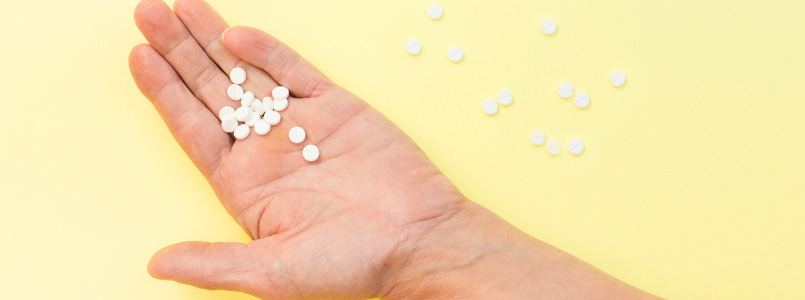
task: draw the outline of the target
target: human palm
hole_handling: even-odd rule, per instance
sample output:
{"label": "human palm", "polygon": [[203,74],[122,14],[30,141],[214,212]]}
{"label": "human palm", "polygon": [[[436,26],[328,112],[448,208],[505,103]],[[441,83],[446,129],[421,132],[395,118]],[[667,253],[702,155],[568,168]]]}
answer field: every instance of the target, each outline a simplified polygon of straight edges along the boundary
{"label": "human palm", "polygon": [[[364,298],[383,295],[392,283],[388,282],[403,266],[416,247],[417,240],[429,227],[450,216],[464,201],[460,194],[413,142],[392,123],[362,100],[336,85],[291,49],[269,35],[252,28],[238,27],[227,30],[228,24],[202,0],[177,0],[173,11],[160,0],[144,0],[137,7],[134,20],[150,44],[136,45],[130,56],[131,72],[139,88],[153,103],[176,139],[210,183],[224,206],[254,241],[247,244],[190,242],[171,246],[156,254],[148,267],[152,275],[205,288],[239,290],[264,298],[315,298],[319,297]],[[239,66],[247,70],[248,80],[242,86],[260,96],[267,96],[278,85],[287,86],[291,92],[290,107],[282,113],[282,121],[265,136],[253,135],[237,142],[221,129],[217,114],[222,107],[240,105],[227,97],[226,89],[230,83],[226,71]],[[322,153],[318,162],[308,163],[301,156],[302,145],[290,143],[288,132],[295,125],[307,129],[307,143],[318,145]]]}

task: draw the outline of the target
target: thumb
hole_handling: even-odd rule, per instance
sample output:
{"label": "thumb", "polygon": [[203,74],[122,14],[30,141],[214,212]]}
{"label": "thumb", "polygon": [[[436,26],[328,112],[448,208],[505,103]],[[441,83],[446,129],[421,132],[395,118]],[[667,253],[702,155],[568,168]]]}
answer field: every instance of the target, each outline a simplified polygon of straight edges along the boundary
{"label": "thumb", "polygon": [[166,247],[154,254],[148,265],[148,273],[156,279],[166,279],[206,289],[218,289],[251,292],[255,290],[254,283],[254,277],[264,274],[260,269],[261,263],[254,258],[247,244],[235,243],[184,242]]}

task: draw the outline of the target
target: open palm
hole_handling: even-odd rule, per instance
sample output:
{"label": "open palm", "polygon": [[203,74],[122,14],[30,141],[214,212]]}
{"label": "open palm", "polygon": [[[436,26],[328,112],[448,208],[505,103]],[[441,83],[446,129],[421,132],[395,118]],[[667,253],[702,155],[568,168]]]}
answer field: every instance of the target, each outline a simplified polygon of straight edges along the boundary
{"label": "open palm", "polygon": [[[209,5],[200,0],[177,0],[173,11],[160,0],[143,0],[135,11],[136,23],[150,44],[136,45],[130,56],[131,72],[140,90],[151,100],[178,142],[211,184],[225,208],[254,240],[250,244],[189,242],[170,246],[156,254],[148,267],[152,275],[205,288],[239,290],[264,298],[313,298],[320,297],[363,298],[383,295],[392,283],[388,282],[403,266],[416,247],[417,239],[433,225],[450,216],[464,201],[461,195],[404,133],[368,104],[332,82],[291,49],[266,33],[247,27],[230,27]],[[230,83],[226,71],[242,66],[249,75],[244,87],[262,98],[280,84],[291,90],[290,107],[282,113],[282,121],[265,136],[252,135],[244,140],[236,141],[221,129],[216,113],[223,107],[240,105],[227,97],[226,89]],[[307,143],[319,145],[322,155],[316,163],[308,163],[302,158],[301,149]],[[307,130],[307,140],[299,146],[290,142],[287,131],[295,125]]]}

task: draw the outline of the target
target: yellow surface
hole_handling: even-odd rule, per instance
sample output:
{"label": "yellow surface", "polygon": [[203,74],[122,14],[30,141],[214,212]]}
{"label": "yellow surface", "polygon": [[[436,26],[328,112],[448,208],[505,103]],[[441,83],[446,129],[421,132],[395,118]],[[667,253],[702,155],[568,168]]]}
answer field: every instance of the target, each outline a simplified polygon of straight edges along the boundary
{"label": "yellow surface", "polygon": [[[440,0],[446,11],[443,19],[431,22],[424,13],[430,1],[342,1],[214,0],[212,4],[233,24],[259,27],[285,40],[337,81],[370,102],[410,134],[466,194],[529,233],[555,245],[632,284],[665,297],[677,299],[805,299],[805,188],[805,120],[805,2],[797,0],[756,1],[698,0],[660,1],[496,1]],[[0,299],[251,299],[236,293],[206,291],[151,279],[144,270],[150,255],[160,247],[183,240],[242,241],[248,240],[234,224],[128,76],[127,57],[130,47],[143,41],[131,19],[136,0],[4,1],[0,16],[3,40],[0,46],[0,240]],[[529,133],[538,128],[565,144],[572,138],[582,139],[588,148],[580,158],[564,153],[554,158],[528,143]],[[555,87],[566,81],[592,96],[592,105],[583,111],[556,96]],[[490,118],[481,114],[481,103],[505,88],[515,94],[514,104]],[[608,85],[609,74],[616,69],[627,73],[629,83],[619,90]],[[558,21],[559,33],[549,38],[539,33],[540,22],[548,17]],[[421,55],[412,58],[404,52],[404,43],[414,37],[425,45]],[[448,47],[463,46],[466,60],[454,65],[445,58]]]}

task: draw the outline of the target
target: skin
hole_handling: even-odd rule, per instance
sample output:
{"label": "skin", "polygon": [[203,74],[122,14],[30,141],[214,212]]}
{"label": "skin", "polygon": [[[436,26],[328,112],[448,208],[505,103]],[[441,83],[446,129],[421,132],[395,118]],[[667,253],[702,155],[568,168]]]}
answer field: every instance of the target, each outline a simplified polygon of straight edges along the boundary
{"label": "skin", "polygon": [[[607,275],[572,256],[531,237],[466,198],[398,127],[362,100],[337,85],[287,46],[268,34],[252,28],[228,26],[212,7],[200,0],[176,0],[173,10],[160,0],[143,0],[135,9],[135,22],[149,43],[133,47],[129,60],[132,77],[143,94],[151,101],[182,148],[212,186],[221,203],[253,240],[250,244],[187,242],[166,247],[155,254],[147,267],[151,276],[204,288],[241,291],[265,299],[362,299],[375,297],[397,299],[658,299]],[[269,96],[273,88],[281,84],[291,91],[290,105],[267,136],[250,135],[247,139],[236,141],[221,129],[217,113],[223,106],[240,106],[225,94],[230,83],[227,71],[236,67],[243,67],[249,76],[243,87],[261,97]],[[305,144],[317,144],[322,155],[314,164],[304,161],[300,152]],[[306,128],[307,140],[300,145],[289,142],[288,131],[295,126]]]}

